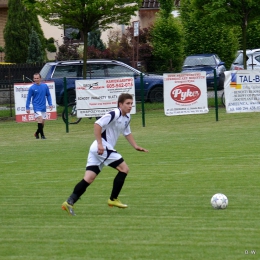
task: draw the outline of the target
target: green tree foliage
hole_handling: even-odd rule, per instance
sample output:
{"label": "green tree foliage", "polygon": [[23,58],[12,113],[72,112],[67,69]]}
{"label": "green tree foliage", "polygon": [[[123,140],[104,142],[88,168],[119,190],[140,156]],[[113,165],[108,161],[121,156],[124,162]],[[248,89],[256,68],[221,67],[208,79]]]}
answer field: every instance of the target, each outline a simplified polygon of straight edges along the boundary
{"label": "green tree foliage", "polygon": [[29,37],[30,41],[29,42],[28,53],[28,57],[26,62],[29,63],[43,62],[43,58],[42,47],[40,40],[34,28],[32,28],[31,33]]}
{"label": "green tree foliage", "polygon": [[56,52],[57,50],[56,46],[52,43],[48,43],[46,49],[48,50],[46,51],[52,52]]}
{"label": "green tree foliage", "polygon": [[130,17],[138,10],[142,0],[129,0],[127,3],[123,0],[52,0],[24,0],[28,5],[33,5],[41,16],[49,23],[55,25],[67,25],[79,29],[84,37],[84,48],[83,57],[84,63],[83,74],[83,78],[86,78],[86,61],[87,57],[88,35],[89,32],[99,29],[101,30],[111,28],[111,23],[125,24],[129,23]]}
{"label": "green tree foliage", "polygon": [[247,49],[256,49],[260,48],[260,16],[259,19],[256,20],[252,22],[248,25],[247,32]]}
{"label": "green tree foliage", "polygon": [[103,42],[100,37],[101,37],[101,33],[100,30],[97,30],[90,32],[88,36],[88,46],[93,46],[97,49],[101,51],[104,51],[106,48]]}
{"label": "green tree foliage", "polygon": [[156,59],[160,65],[160,70],[178,72],[180,71],[183,60],[183,39],[182,26],[179,19],[172,16],[171,12],[173,9],[173,0],[160,0],[162,10],[159,13],[156,18],[154,26],[151,32],[151,41],[153,48],[153,54]]}
{"label": "green tree foliage", "polygon": [[41,42],[42,46],[42,51],[44,51],[45,45],[45,41],[41,27],[37,16],[33,10],[27,10],[21,0],[8,0],[8,12],[7,21],[6,25],[4,29],[5,51],[5,61],[8,62],[21,63],[25,63],[28,56],[29,36],[31,32],[32,26],[37,33]]}
{"label": "green tree foliage", "polygon": [[244,52],[244,67],[246,70],[246,59],[247,37],[247,31],[248,25],[259,18],[260,9],[259,0],[191,0],[193,8],[195,8],[197,17],[202,18],[200,17],[205,17],[209,20],[212,20],[219,25],[222,24],[226,25],[230,25],[234,27],[238,26],[241,30],[242,48]]}
{"label": "green tree foliage", "polygon": [[199,12],[201,12],[201,6],[199,10],[197,10],[195,5],[191,4],[193,0],[182,0],[180,12],[181,12],[181,18],[184,29],[185,41],[185,54],[188,55],[200,53],[215,53],[219,55],[222,60],[226,62],[226,67],[230,66],[234,58],[235,53],[239,48],[239,34],[238,27],[232,27],[223,23],[220,23],[212,19],[205,15],[198,15]]}
{"label": "green tree foliage", "polygon": [[53,37],[52,37],[48,39],[46,39],[46,47],[47,51],[52,52],[56,52],[57,50],[57,49],[54,43],[55,41]]}

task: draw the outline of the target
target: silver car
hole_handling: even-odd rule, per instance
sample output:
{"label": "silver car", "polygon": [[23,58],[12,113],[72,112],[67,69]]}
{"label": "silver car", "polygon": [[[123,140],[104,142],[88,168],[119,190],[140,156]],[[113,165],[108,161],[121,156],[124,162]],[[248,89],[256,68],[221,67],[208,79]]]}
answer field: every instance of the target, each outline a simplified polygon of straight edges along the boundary
{"label": "silver car", "polygon": [[[260,49],[253,49],[251,50],[246,50],[247,64],[247,70],[259,70],[260,68]],[[244,69],[243,60],[243,51],[241,50],[240,49],[237,53],[237,55],[231,66],[230,70],[242,70]]]}

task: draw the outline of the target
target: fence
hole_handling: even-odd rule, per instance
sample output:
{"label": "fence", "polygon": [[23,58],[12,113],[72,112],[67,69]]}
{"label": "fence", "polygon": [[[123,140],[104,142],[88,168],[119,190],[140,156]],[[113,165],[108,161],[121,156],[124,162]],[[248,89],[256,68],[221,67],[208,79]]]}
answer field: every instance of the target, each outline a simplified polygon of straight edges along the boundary
{"label": "fence", "polygon": [[[89,60],[87,66],[87,78],[96,79],[126,77],[133,77],[135,82],[135,95],[136,101],[141,102],[141,97],[143,95],[146,104],[151,103],[151,106],[157,107],[158,103],[163,103],[163,79],[162,75],[149,74],[145,74],[143,78],[143,83],[141,83],[140,73],[136,70],[124,64],[113,61],[109,61],[103,60],[99,61],[95,60]],[[20,82],[28,83],[30,80],[28,76],[32,76],[35,72],[40,71],[44,64],[37,64],[33,65],[27,64],[20,64],[18,65],[8,65],[0,66],[0,106],[7,105],[8,108],[14,108],[14,84]],[[54,71],[54,73],[46,73],[46,78],[43,77],[44,80],[52,80],[55,82],[56,98],[56,103],[62,106],[63,102],[64,94],[63,78],[67,77],[67,82],[68,102],[75,102],[75,80],[82,78],[83,74],[83,63],[74,61],[70,63],[66,62],[58,62]],[[112,88],[121,86],[114,86],[116,83],[111,83]],[[143,94],[141,95],[141,85],[143,85]]]}
{"label": "fence", "polygon": [[0,87],[3,83],[4,84],[11,82],[28,82],[28,78],[32,78],[32,76],[35,72],[39,72],[44,65],[44,63],[38,63],[34,64],[16,64],[0,65]]}
{"label": "fence", "polygon": [[32,75],[36,72],[39,72],[44,65],[43,63],[39,63],[35,64],[10,64],[0,65],[0,105],[7,104],[14,104],[14,102],[13,87],[14,83],[25,82],[31,82]]}

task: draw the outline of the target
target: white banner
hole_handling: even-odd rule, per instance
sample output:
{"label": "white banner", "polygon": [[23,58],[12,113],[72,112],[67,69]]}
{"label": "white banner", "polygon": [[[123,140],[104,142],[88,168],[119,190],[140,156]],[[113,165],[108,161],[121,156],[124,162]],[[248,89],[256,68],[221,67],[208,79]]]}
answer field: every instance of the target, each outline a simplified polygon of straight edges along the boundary
{"label": "white banner", "polygon": [[76,80],[75,83],[76,89],[77,111],[77,118],[90,117],[97,117],[101,116],[110,111],[118,107],[117,103],[119,95],[122,93],[130,93],[133,97],[133,106],[131,111],[131,115],[136,113],[135,90],[135,83],[133,77],[126,77],[122,78],[111,78],[107,79],[85,80]]}
{"label": "white banner", "polygon": [[[35,120],[33,108],[32,103],[30,105],[30,114],[26,114],[26,102],[29,88],[31,87],[33,83],[15,83],[14,86],[15,109],[16,118],[16,122],[34,122]],[[47,82],[43,82],[48,85],[50,92],[52,100],[53,105],[53,109],[50,111],[48,105],[46,110],[47,120],[57,120],[56,103],[55,86],[55,82],[51,82],[49,81]]]}
{"label": "white banner", "polygon": [[170,116],[176,115],[195,114],[208,113],[207,89],[206,82],[206,72],[192,72],[188,73],[165,74],[163,75],[164,79],[164,109],[165,115]]}
{"label": "white banner", "polygon": [[226,112],[229,113],[252,112],[260,112],[260,71],[254,70],[239,70],[237,71],[229,71],[225,72],[224,94],[225,96]]}

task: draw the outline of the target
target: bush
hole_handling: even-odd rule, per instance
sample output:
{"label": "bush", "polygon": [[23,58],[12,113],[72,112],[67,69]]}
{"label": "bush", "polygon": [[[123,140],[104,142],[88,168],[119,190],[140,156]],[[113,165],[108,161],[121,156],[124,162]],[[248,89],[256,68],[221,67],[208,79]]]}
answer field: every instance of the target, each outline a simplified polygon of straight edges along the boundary
{"label": "bush", "polygon": [[57,55],[56,59],[60,61],[69,60],[75,60],[79,59],[79,54],[77,50],[78,46],[79,45],[73,44],[64,44],[60,46],[59,47],[59,51]]}
{"label": "bush", "polygon": [[47,51],[52,52],[56,52],[57,50],[56,45],[55,47],[54,43],[48,43],[47,46]]}
{"label": "bush", "polygon": [[48,39],[47,39],[46,43],[48,44],[49,43],[53,43],[54,45],[54,41],[55,42],[53,37],[52,37]]}

